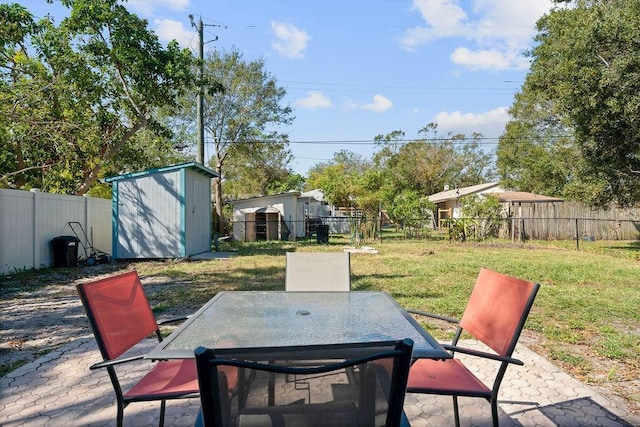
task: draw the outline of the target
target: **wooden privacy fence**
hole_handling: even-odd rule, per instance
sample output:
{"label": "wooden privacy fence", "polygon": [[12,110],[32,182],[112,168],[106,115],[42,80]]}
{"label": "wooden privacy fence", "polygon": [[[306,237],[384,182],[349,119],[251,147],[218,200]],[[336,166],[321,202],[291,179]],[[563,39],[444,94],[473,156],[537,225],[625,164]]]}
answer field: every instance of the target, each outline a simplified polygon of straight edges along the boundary
{"label": "wooden privacy fence", "polygon": [[640,240],[640,221],[634,220],[583,218],[533,218],[523,217],[521,218],[512,218],[503,221],[503,225],[501,229],[501,237],[505,237],[519,241],[528,239],[551,240]]}
{"label": "wooden privacy fence", "polygon": [[[53,194],[36,191],[27,191],[0,189],[0,275],[27,269],[49,267],[54,263],[50,243],[54,237],[75,235],[68,222],[78,222],[89,238],[93,235],[93,245],[98,251],[111,254],[112,230],[111,200],[87,197]],[[88,244],[78,226],[76,232],[83,245]],[[84,249],[81,244],[78,248],[78,255],[84,255]]]}
{"label": "wooden privacy fence", "polygon": [[612,207],[605,209],[594,209],[577,202],[547,203],[519,203],[515,202],[509,204],[507,212],[509,216],[502,229],[503,234],[515,239],[529,238],[533,239],[552,240],[580,239],[591,240],[638,240],[640,236],[640,208],[622,208]]}

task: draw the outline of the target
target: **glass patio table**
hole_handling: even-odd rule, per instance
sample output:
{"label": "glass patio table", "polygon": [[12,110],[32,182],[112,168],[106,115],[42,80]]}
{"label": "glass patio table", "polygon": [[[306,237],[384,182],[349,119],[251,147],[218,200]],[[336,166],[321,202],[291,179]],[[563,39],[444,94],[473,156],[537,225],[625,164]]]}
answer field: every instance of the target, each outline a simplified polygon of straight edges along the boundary
{"label": "glass patio table", "polygon": [[447,359],[452,356],[432,337],[387,293],[366,291],[336,292],[226,291],[217,294],[147,355],[149,359],[175,359],[194,358],[194,348],[201,346],[215,349],[217,354],[227,357],[239,357],[260,360],[260,347],[282,348],[282,359],[313,359],[337,357],[354,357],[358,354],[344,354],[345,344],[398,340],[409,338],[414,341],[413,358]]}

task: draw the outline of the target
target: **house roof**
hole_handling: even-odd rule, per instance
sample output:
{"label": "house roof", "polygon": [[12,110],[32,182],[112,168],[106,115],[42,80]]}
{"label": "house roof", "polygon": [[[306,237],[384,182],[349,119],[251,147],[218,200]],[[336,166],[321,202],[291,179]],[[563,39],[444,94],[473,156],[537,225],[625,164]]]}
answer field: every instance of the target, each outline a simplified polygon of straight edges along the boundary
{"label": "house roof", "polygon": [[121,180],[140,177],[152,174],[170,172],[186,168],[198,171],[203,174],[209,176],[210,178],[219,177],[218,173],[196,162],[188,162],[190,163],[185,163],[173,165],[136,172],[105,178],[104,181],[108,183]]}
{"label": "house roof", "polygon": [[493,189],[493,190],[502,191],[499,187],[499,182],[493,182],[491,183],[487,183],[481,184],[444,191],[437,193],[428,196],[429,201],[433,203],[438,203],[450,200],[456,200],[461,197],[472,194],[474,194]]}
{"label": "house roof", "polygon": [[502,202],[519,202],[536,203],[563,202],[564,200],[560,198],[553,197],[541,195],[533,193],[526,192],[510,191],[504,191],[506,192],[495,193],[495,196]]}

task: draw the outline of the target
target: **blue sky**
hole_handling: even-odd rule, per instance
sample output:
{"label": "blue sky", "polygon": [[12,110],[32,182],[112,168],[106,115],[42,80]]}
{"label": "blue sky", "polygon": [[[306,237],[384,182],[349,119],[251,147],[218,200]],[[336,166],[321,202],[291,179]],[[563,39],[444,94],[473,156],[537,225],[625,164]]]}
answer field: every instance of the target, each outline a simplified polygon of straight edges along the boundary
{"label": "blue sky", "polygon": [[[552,8],[549,0],[324,0],[129,0],[125,5],[146,20],[162,41],[177,40],[185,47],[197,48],[197,33],[190,23],[189,14],[205,24],[205,50],[238,48],[247,60],[265,59],[265,68],[287,91],[285,102],[294,108],[295,124],[281,129],[289,134],[295,160],[291,165],[294,171],[305,175],[310,166],[332,159],[334,152],[344,149],[370,156],[375,148],[371,142],[376,135],[402,130],[409,139],[430,122],[437,122],[440,134],[481,132],[486,138],[487,148],[491,150],[509,118],[507,112],[528,71],[528,62],[522,53],[532,45],[536,20]],[[42,0],[20,0],[35,15],[60,10]]]}

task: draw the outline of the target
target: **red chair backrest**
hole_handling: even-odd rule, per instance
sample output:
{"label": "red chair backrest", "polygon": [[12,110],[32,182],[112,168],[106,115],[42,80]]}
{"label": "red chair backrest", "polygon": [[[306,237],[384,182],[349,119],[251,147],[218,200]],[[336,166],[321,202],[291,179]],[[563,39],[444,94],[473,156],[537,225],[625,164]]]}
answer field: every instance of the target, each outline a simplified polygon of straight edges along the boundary
{"label": "red chair backrest", "polygon": [[462,328],[499,354],[503,356],[511,356],[536,295],[539,285],[493,271],[482,267],[478,276],[460,324]]}
{"label": "red chair backrest", "polygon": [[99,347],[104,359],[114,359],[121,355],[133,346],[156,331],[158,326],[139,279],[136,270],[101,279],[76,285],[88,316]]}

